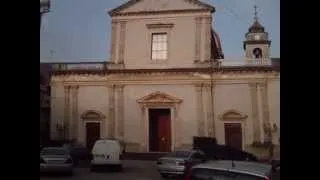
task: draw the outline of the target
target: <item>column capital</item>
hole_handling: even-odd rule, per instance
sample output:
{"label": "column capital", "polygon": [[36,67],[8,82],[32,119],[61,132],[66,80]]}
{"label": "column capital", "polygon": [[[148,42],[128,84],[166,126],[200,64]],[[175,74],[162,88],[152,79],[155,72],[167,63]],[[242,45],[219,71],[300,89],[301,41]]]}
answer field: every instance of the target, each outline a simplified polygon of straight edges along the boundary
{"label": "column capital", "polygon": [[64,85],[64,89],[65,91],[70,89],[71,87],[71,85]]}
{"label": "column capital", "polygon": [[123,89],[125,85],[121,84],[115,84],[114,87],[115,88],[119,90]]}
{"label": "column capital", "polygon": [[68,85],[70,89],[77,90],[79,89],[79,85]]}
{"label": "column capital", "polygon": [[248,85],[251,86],[257,86],[257,82],[250,82],[249,80]]}
{"label": "column capital", "polygon": [[266,82],[260,82],[256,84],[259,86],[257,87],[262,88],[266,88],[267,84]]}

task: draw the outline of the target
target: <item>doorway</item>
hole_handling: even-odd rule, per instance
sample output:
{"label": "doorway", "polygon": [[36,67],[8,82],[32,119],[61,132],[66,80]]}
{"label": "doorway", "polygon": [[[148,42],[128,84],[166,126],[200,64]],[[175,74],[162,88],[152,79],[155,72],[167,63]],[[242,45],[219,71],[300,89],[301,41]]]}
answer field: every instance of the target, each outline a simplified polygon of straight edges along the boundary
{"label": "doorway", "polygon": [[242,150],[242,130],[241,123],[226,123],[224,124],[225,134],[225,144],[232,147],[236,148],[240,150]]}
{"label": "doorway", "polygon": [[91,150],[96,140],[100,139],[100,123],[98,122],[86,122],[86,147]]}
{"label": "doorway", "polygon": [[149,151],[152,152],[170,152],[171,150],[171,112],[169,108],[165,108],[167,109],[150,109],[148,110],[149,114]]}

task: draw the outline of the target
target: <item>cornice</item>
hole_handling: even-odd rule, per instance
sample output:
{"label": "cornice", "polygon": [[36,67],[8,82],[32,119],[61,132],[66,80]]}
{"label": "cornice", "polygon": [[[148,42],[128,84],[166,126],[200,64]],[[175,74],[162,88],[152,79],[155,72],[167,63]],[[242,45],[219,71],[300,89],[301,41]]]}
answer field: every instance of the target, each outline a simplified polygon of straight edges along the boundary
{"label": "cornice", "polygon": [[111,17],[122,16],[132,16],[149,15],[153,15],[170,14],[174,14],[191,13],[205,12],[209,12],[213,13],[214,11],[206,9],[185,9],[181,10],[172,10],[154,11],[147,11],[129,12],[116,12],[111,14]]}
{"label": "cornice", "polygon": [[195,72],[204,73],[212,73],[216,74],[216,73],[220,74],[229,73],[253,73],[251,72],[259,73],[276,72],[280,73],[280,67],[276,66],[227,66],[223,67],[218,67],[210,68],[212,67],[204,68],[181,68],[159,69],[120,69],[98,70],[61,70],[55,71],[51,74],[56,75],[101,75],[99,76],[114,74],[128,74],[132,75],[139,74],[151,74],[155,73],[166,74],[176,74],[197,73]]}

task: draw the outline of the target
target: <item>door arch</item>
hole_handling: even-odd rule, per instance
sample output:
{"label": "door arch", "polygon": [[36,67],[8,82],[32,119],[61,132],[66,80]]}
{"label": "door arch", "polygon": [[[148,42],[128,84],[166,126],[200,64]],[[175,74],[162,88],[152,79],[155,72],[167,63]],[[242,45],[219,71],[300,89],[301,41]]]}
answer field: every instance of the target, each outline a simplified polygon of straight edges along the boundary
{"label": "door arch", "polygon": [[97,111],[89,110],[87,111],[85,111],[81,116],[82,121],[83,119],[84,127],[84,131],[85,139],[84,137],[86,147],[89,149],[91,149],[97,139],[100,139],[104,130],[104,123],[105,115]]}
{"label": "door arch", "polygon": [[247,115],[239,111],[232,109],[226,111],[219,116],[219,118],[223,121],[224,125],[224,132],[225,144],[227,145],[241,150],[244,149],[245,139],[245,120],[247,117]]}

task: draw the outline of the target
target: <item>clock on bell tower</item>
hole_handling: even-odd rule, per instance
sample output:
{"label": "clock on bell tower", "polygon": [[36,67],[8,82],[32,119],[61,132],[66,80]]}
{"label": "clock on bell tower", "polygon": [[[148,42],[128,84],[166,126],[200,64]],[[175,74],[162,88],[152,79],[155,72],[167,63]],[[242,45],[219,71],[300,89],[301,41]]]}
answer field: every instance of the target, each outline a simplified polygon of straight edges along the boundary
{"label": "clock on bell tower", "polygon": [[269,62],[269,61],[270,56],[269,55],[271,42],[268,38],[268,34],[269,33],[265,32],[265,28],[262,26],[258,20],[257,11],[257,7],[256,4],[254,7],[255,11],[254,16],[254,20],[253,24],[249,27],[248,31],[245,36],[245,42],[244,40],[243,45],[245,52],[245,59],[248,61],[253,62],[257,62],[259,61],[260,63]]}

